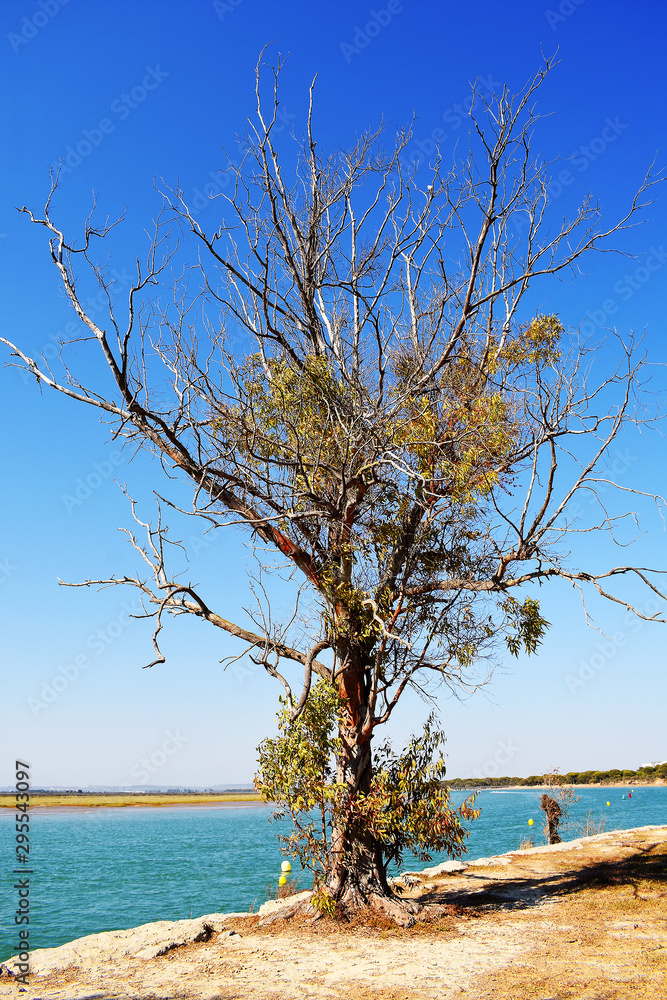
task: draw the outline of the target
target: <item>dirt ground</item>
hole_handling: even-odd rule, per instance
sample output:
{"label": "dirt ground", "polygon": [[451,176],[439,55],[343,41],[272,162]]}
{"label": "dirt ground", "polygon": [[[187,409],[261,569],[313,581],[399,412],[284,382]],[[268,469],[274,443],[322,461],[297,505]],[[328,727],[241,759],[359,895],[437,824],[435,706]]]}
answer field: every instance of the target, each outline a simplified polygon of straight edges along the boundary
{"label": "dirt ground", "polygon": [[63,1000],[171,1000],[191,998],[206,1000],[291,1000],[298,997],[325,1000],[447,1000],[453,998],[508,1000],[614,1000],[618,998],[667,999],[667,826],[606,834],[559,848],[514,853],[469,866],[464,872],[434,876],[422,874],[404,895],[428,903],[447,904],[447,912],[436,919],[402,931],[375,919],[340,925],[324,920],[277,921],[262,927],[258,916],[229,920],[225,929],[205,942],[183,946],[151,960],[132,958],[117,964],[100,962],[93,968],[72,968],[43,977],[33,976],[26,991],[7,977],[0,979],[0,996]]}

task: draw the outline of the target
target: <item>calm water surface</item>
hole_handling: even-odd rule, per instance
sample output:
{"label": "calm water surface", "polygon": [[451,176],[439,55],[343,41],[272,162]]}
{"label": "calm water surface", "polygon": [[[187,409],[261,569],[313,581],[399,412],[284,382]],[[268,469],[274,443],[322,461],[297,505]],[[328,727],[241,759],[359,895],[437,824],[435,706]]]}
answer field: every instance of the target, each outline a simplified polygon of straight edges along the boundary
{"label": "calm water surface", "polygon": [[[270,808],[259,803],[230,806],[78,809],[74,811],[33,810],[31,820],[31,948],[52,947],[89,933],[134,926],[159,919],[175,920],[215,912],[246,911],[267,899],[267,886],[275,887],[282,858],[275,836],[279,824],[269,824]],[[543,814],[539,807],[540,794],[533,789],[514,791],[483,791],[475,803],[482,808],[481,817],[471,825],[467,859],[472,859],[516,849],[521,839],[533,832],[537,844],[542,843]],[[564,840],[577,837],[576,825],[591,811],[596,820],[604,817],[606,831],[653,824],[667,824],[667,787],[637,788],[628,800],[627,789],[579,788],[580,800],[571,807],[571,822],[563,832]],[[12,929],[16,897],[11,873],[15,815],[4,809],[0,815],[0,842],[2,846],[2,928],[0,932],[0,961],[15,953]],[[426,864],[406,855],[402,870],[423,868]],[[459,805],[466,793],[453,793],[454,804]],[[447,859],[447,855],[434,855],[431,865]],[[301,886],[309,887],[305,875]]]}

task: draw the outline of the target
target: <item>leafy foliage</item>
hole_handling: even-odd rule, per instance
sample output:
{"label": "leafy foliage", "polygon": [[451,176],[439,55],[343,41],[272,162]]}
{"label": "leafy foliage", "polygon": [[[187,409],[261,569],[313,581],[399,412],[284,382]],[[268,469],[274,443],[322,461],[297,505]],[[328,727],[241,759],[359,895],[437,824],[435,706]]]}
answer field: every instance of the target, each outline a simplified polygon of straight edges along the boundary
{"label": "leafy foliage", "polygon": [[421,734],[412,737],[408,745],[399,755],[395,755],[390,744],[386,742],[376,750],[372,786],[369,794],[357,799],[358,820],[370,831],[380,844],[386,865],[393,861],[400,867],[405,851],[411,852],[424,861],[431,860],[432,852],[445,852],[456,858],[466,851],[465,838],[469,835],[462,820],[472,821],[480,815],[473,807],[475,796],[470,795],[458,809],[452,808],[448,788],[443,784],[446,770],[444,760],[439,753],[445,741],[444,733],[436,727],[432,715],[427,721]]}
{"label": "leafy foliage", "polygon": [[335,688],[321,680],[312,688],[304,712],[293,722],[286,706],[278,715],[279,737],[265,739],[258,747],[259,770],[253,782],[265,801],[278,804],[272,818],[278,821],[290,816],[295,829],[288,835],[279,835],[284,853],[298,860],[302,868],[312,871],[317,885],[329,866],[331,816],[341,789],[334,780],[335,759],[339,748],[337,729],[339,700]]}
{"label": "leafy foliage", "polygon": [[[458,578],[465,581],[494,573],[488,542],[494,510],[486,503],[496,487],[507,489],[516,473],[528,424],[517,395],[518,383],[538,377],[544,380],[560,355],[557,348],[563,328],[556,316],[536,316],[533,321],[483,348],[475,336],[461,336],[456,358],[431,379],[428,391],[418,390],[424,363],[401,347],[381,387],[363,370],[352,381],[332,356],[251,354],[234,375],[237,403],[212,421],[221,450],[243,457],[244,473],[260,478],[281,514],[277,525],[296,540],[306,540],[313,556],[310,580],[324,600],[323,617],[327,636],[352,640],[369,657],[397,620],[409,643],[386,643],[385,657],[397,659],[404,669],[412,658],[406,652],[420,642],[425,665],[441,670],[449,661],[467,667],[503,633],[510,653],[534,652],[548,626],[534,597],[521,603],[503,593],[494,602],[469,592],[450,598],[438,591],[437,581]],[[400,588],[410,592],[409,608],[391,589],[393,562],[401,566]]]}
{"label": "leafy foliage", "polygon": [[507,648],[514,657],[518,656],[522,647],[529,653],[535,653],[549,624],[540,614],[538,602],[532,598],[526,598],[522,603],[510,596],[505,600],[504,605],[509,621],[514,628],[514,632],[506,636]]}
{"label": "leafy foliage", "polygon": [[[346,785],[335,780],[334,767],[340,741],[336,733],[339,710],[339,699],[336,691],[324,681],[319,681],[312,691],[304,712],[293,722],[286,707],[278,716],[279,737],[261,742],[259,749],[259,770],[254,783],[266,801],[278,804],[273,819],[291,818],[294,828],[290,835],[280,835],[284,852],[314,874],[316,888],[331,865],[331,829],[337,818],[344,814],[348,832],[373,837],[382,851],[384,870],[392,861],[400,866],[404,852],[410,851],[423,860],[430,860],[431,852],[446,852],[458,858],[465,851],[466,829],[462,822],[474,820],[480,813],[473,808],[474,796],[470,796],[457,810],[451,806],[448,789],[444,786],[445,764],[439,753],[445,735],[435,727],[433,717],[429,718],[421,734],[413,737],[403,752],[396,756],[387,742],[375,750],[370,792],[350,797]],[[321,901],[325,910],[329,903],[325,893]]]}

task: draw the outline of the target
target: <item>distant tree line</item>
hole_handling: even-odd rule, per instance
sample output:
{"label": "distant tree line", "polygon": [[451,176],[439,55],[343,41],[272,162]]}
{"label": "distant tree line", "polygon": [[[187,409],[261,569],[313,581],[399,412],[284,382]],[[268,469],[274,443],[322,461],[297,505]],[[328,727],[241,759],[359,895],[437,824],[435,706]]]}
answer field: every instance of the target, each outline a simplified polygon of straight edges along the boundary
{"label": "distant tree line", "polygon": [[[563,784],[586,785],[622,782],[638,782],[654,781],[658,779],[667,779],[667,762],[654,766],[643,766],[636,770],[627,770],[614,769],[602,771],[592,770],[581,772],[570,772],[560,777]],[[445,783],[451,788],[499,788],[513,786],[538,786],[547,783],[547,775],[531,775],[525,778],[506,776],[501,777],[463,778],[456,778]]]}

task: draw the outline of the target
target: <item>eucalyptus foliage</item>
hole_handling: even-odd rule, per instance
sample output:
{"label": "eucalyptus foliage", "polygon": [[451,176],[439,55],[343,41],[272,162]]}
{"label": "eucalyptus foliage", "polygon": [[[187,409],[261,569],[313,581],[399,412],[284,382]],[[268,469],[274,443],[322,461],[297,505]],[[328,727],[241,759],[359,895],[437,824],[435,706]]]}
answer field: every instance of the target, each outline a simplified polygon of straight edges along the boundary
{"label": "eucalyptus foliage", "polygon": [[453,807],[444,781],[446,770],[441,752],[445,742],[444,733],[435,725],[434,716],[429,717],[420,735],[412,737],[407,747],[397,756],[387,741],[374,750],[370,791],[350,798],[345,783],[336,781],[336,761],[341,751],[337,725],[340,712],[338,691],[322,679],[313,686],[305,709],[295,720],[285,704],[278,716],[279,736],[265,739],[258,748],[259,770],[254,783],[267,802],[277,804],[272,818],[279,821],[289,820],[294,827],[289,834],[278,835],[285,853],[298,861],[302,868],[313,872],[316,888],[335,865],[332,831],[337,823],[371,835],[381,851],[383,875],[391,863],[401,866],[405,851],[429,862],[432,852],[444,852],[458,858],[466,851],[465,840],[469,832],[464,823],[480,815],[473,807],[475,795],[470,795],[458,809]]}

